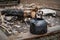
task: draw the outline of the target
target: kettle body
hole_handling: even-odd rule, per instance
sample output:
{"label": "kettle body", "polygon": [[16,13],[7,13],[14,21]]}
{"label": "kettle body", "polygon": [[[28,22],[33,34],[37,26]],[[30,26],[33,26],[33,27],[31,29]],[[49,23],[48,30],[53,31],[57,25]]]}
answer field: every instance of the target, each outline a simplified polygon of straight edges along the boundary
{"label": "kettle body", "polygon": [[35,34],[42,34],[47,33],[47,22],[43,19],[32,19],[30,22],[30,33]]}

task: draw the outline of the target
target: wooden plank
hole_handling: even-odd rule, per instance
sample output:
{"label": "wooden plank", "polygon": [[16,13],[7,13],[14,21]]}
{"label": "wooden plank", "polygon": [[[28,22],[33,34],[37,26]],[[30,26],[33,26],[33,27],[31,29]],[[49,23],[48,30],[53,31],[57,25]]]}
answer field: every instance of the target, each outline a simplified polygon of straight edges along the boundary
{"label": "wooden plank", "polygon": [[24,40],[28,40],[38,38],[49,36],[60,33],[60,32],[52,32],[50,33],[43,34],[41,35],[37,35],[33,37],[27,38],[22,39]]}
{"label": "wooden plank", "polygon": [[[60,33],[60,26],[56,25],[58,26],[50,27],[48,27],[48,32],[46,34],[36,35],[30,33],[30,32],[19,34],[19,36],[21,35],[22,37],[20,39],[26,40],[36,38],[47,36],[52,35],[58,33]],[[18,38],[20,38],[18,37],[16,37]]]}

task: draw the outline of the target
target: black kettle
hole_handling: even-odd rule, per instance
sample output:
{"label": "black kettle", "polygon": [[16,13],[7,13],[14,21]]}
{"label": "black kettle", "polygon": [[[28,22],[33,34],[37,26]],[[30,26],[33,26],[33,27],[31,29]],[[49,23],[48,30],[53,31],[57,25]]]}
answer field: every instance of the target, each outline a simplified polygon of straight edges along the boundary
{"label": "black kettle", "polygon": [[30,24],[30,33],[35,34],[42,34],[47,33],[47,23],[43,18],[39,18],[35,17],[37,18],[31,19]]}

